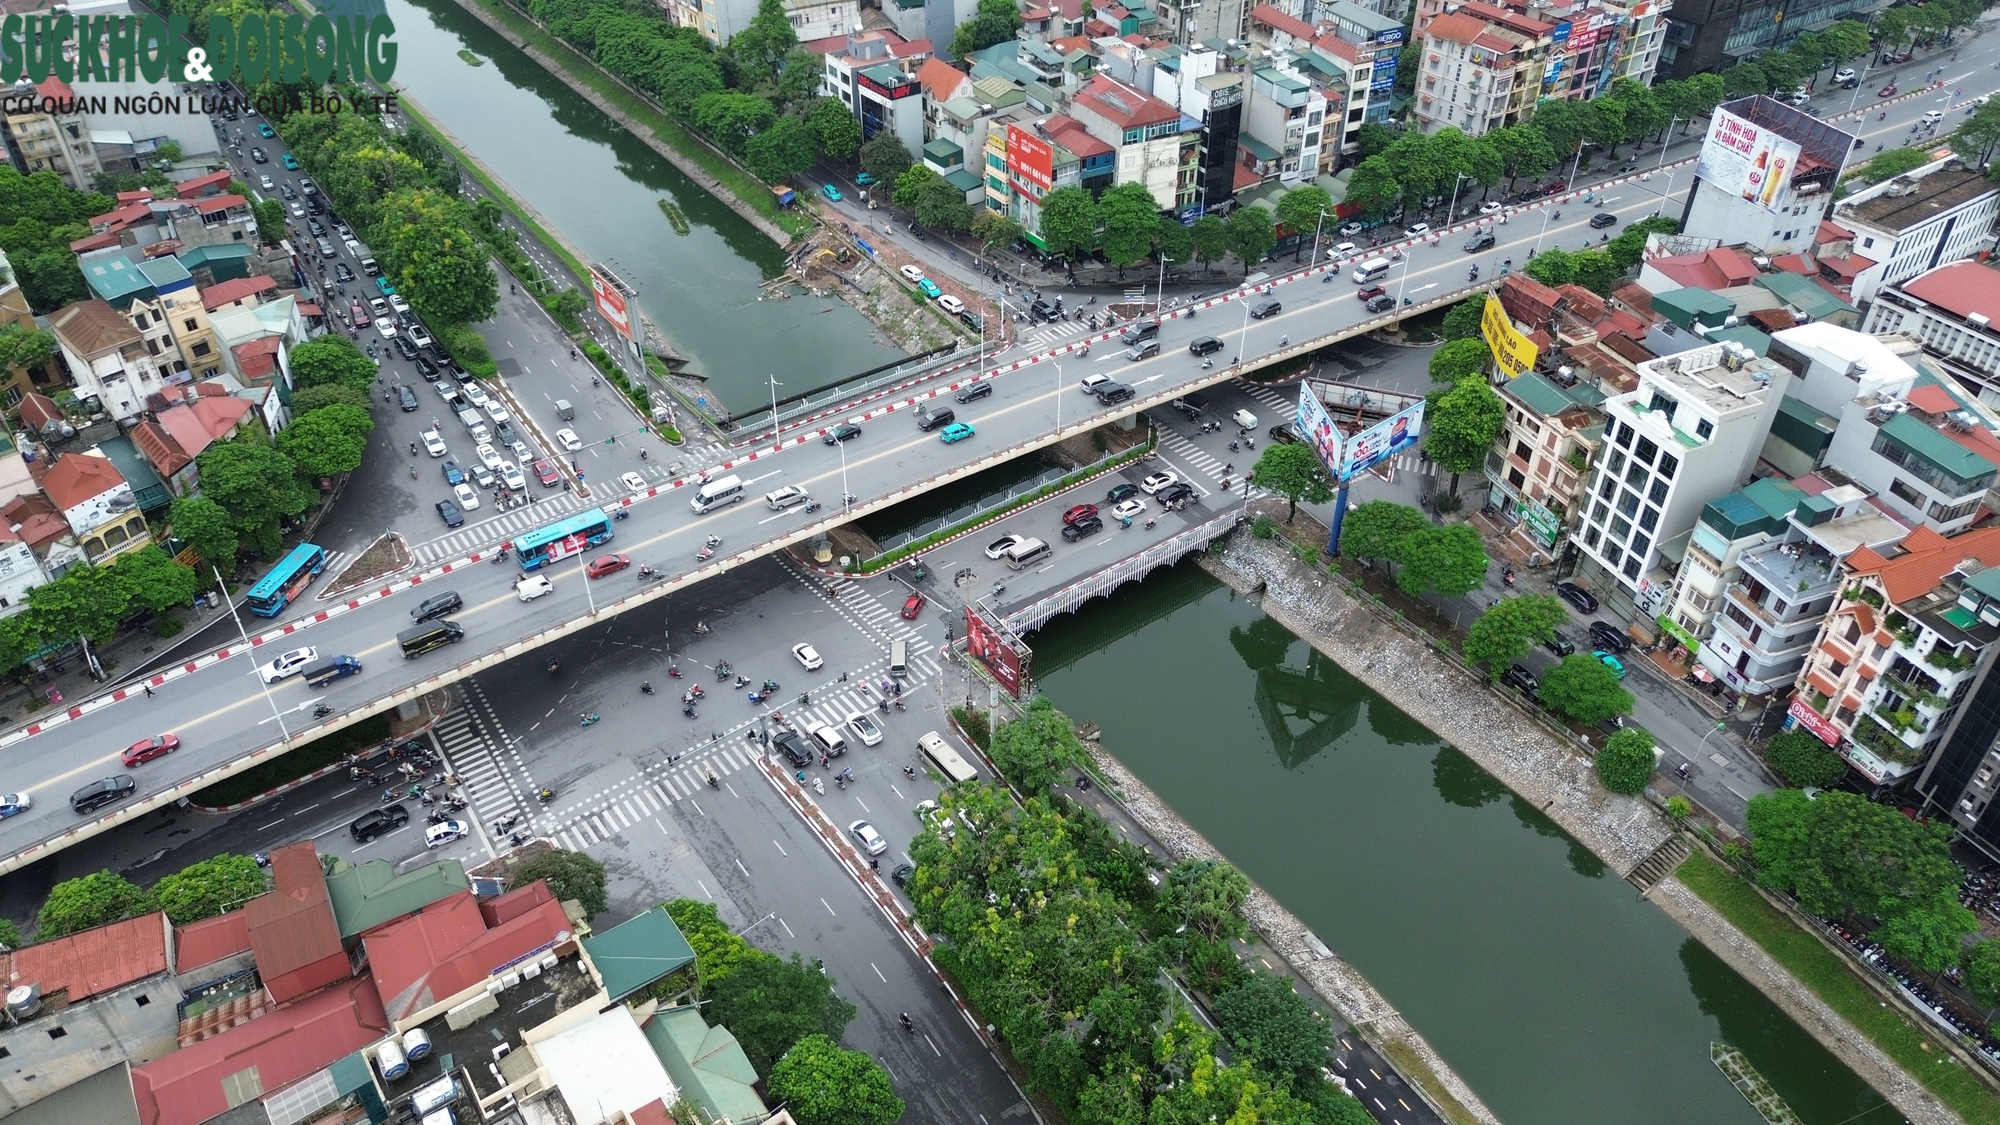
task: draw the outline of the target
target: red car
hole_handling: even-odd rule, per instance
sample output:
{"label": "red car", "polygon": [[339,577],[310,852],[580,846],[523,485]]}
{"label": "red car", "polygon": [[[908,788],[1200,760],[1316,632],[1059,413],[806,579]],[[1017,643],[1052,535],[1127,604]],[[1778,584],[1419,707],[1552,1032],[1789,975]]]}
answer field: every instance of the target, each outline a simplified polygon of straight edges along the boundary
{"label": "red car", "polygon": [[589,578],[596,578],[617,572],[630,566],[630,557],[622,553],[602,556],[587,564],[586,573]]}
{"label": "red car", "polygon": [[1357,293],[1358,298],[1365,302],[1375,297],[1386,295],[1386,289],[1381,286],[1371,286],[1360,289]]}
{"label": "red car", "polygon": [[900,616],[905,620],[913,620],[918,617],[924,602],[923,595],[912,592],[906,600],[900,612]]}
{"label": "red car", "polygon": [[122,753],[122,759],[125,766],[132,767],[170,754],[180,747],[180,741],[176,735],[169,733],[155,736],[134,744]]}
{"label": "red car", "polygon": [[533,463],[533,470],[540,483],[546,487],[557,487],[560,483],[560,473],[550,460],[542,459]]}
{"label": "red car", "polygon": [[1898,92],[1897,86],[1893,83],[1878,89],[1878,97],[1885,98],[1895,96]]}
{"label": "red car", "polygon": [[1082,519],[1097,515],[1099,510],[1095,504],[1082,504],[1073,507],[1065,512],[1062,517],[1062,521],[1065,525],[1072,524]]}

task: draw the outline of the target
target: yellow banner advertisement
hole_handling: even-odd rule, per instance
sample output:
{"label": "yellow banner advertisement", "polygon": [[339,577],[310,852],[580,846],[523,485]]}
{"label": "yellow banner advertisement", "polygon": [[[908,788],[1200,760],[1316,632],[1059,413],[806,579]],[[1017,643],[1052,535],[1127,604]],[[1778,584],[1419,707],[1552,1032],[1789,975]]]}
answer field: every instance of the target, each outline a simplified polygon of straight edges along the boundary
{"label": "yellow banner advertisement", "polygon": [[1537,357],[1537,348],[1531,340],[1514,328],[1498,296],[1490,296],[1483,307],[1481,328],[1483,337],[1486,342],[1498,368],[1510,379],[1533,367]]}

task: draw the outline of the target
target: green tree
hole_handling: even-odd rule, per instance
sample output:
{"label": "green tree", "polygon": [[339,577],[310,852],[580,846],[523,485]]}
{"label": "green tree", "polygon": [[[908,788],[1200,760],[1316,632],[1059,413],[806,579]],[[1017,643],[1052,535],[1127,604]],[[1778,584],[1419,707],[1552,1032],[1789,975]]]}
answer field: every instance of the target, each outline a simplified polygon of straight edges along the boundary
{"label": "green tree", "polygon": [[1403,537],[1400,554],[1402,569],[1395,575],[1398,586],[1414,598],[1435,592],[1441,599],[1461,596],[1482,584],[1489,563],[1478,532],[1468,524],[1433,526],[1426,524]]}
{"label": "green tree", "polygon": [[1973,945],[1967,952],[1963,960],[1965,981],[1975,1000],[1984,1009],[2000,1005],[2000,941],[1986,940]]}
{"label": "green tree", "polygon": [[1590,654],[1577,653],[1566,657],[1542,676],[1539,698],[1544,705],[1560,716],[1584,725],[1596,725],[1618,714],[1630,714],[1634,702],[1631,693],[1623,689],[1614,673]]}
{"label": "green tree", "polygon": [[[233,517],[211,498],[201,496],[174,498],[169,509],[169,522],[175,536],[190,545],[203,559],[227,576],[233,571],[239,544],[239,535]],[[204,585],[209,577],[205,573],[202,577]]]}
{"label": "green tree", "polygon": [[804,1037],[818,1033],[836,1041],[857,1009],[834,992],[835,979],[794,952],[790,960],[767,957],[744,962],[709,989],[709,1016],[735,1034],[753,1067],[760,1073],[770,1074],[773,1064]]}
{"label": "green tree", "polygon": [[42,942],[145,913],[153,908],[151,900],[144,890],[125,879],[108,871],[99,872],[63,881],[54,885],[39,912],[35,939]]}
{"label": "green tree", "polygon": [[698,978],[704,988],[711,986],[748,961],[772,956],[751,946],[720,920],[716,906],[712,903],[680,898],[665,903],[666,910],[696,953]]}
{"label": "green tree", "polygon": [[758,95],[725,90],[720,92],[705,94],[693,104],[693,124],[725,151],[738,159],[742,159],[752,138],[772,125],[776,119],[776,111],[769,100]]}
{"label": "green tree", "polygon": [[777,85],[779,100],[785,105],[794,109],[804,106],[814,99],[821,85],[823,66],[821,57],[803,49],[793,48],[786,56],[779,70]]}
{"label": "green tree", "polygon": [[1213,1000],[1212,1010],[1221,1033],[1239,1055],[1262,1070],[1291,1084],[1296,1089],[1319,1079],[1333,1045],[1333,1030],[1324,1012],[1301,997],[1288,978],[1265,972],[1253,972],[1244,982]]}
{"label": "green tree", "polygon": [[305,388],[333,385],[344,385],[362,390],[364,395],[376,376],[378,368],[350,339],[329,333],[291,349],[290,360],[294,382]]}
{"label": "green tree", "polygon": [[214,444],[197,457],[204,494],[228,512],[240,537],[247,539],[266,557],[275,557],[280,543],[280,519],[304,514],[314,500],[315,493],[297,480],[295,464],[284,454],[268,446],[243,440]]}
{"label": "green tree", "polygon": [[340,383],[333,383],[300,388],[292,396],[292,407],[296,416],[304,416],[324,407],[335,405],[347,405],[365,410],[369,408],[370,402],[367,392],[357,387]]}
{"label": "green tree", "polygon": [[330,477],[350,472],[360,466],[374,422],[364,409],[346,405],[333,405],[301,416],[276,437],[276,447],[310,477]]}
{"label": "green tree", "polygon": [[264,245],[275,245],[282,241],[286,234],[286,222],[287,214],[284,202],[279,199],[266,199],[257,202],[252,208],[259,238]]}
{"label": "green tree", "polygon": [[1963,939],[1979,931],[1978,920],[1972,912],[1952,898],[1932,898],[1907,905],[1870,934],[1880,941],[1890,955],[1926,973],[1936,974],[1959,964],[1963,955]]}
{"label": "green tree", "polygon": [[1551,595],[1525,594],[1503,598],[1485,610],[1469,629],[1463,648],[1468,665],[1486,664],[1489,681],[1497,678],[1509,663],[1525,655],[1535,646],[1550,641],[1569,617],[1560,600]]}
{"label": "green tree", "polygon": [[980,240],[983,249],[991,253],[996,247],[1009,247],[1023,237],[1024,229],[1019,222],[1004,214],[985,208],[979,208],[971,221],[969,229],[971,234]]}
{"label": "green tree", "polygon": [[1481,376],[1490,353],[1482,338],[1459,338],[1444,344],[1433,353],[1428,366],[1429,374],[1435,383],[1453,386],[1465,380]]}
{"label": "green tree", "polygon": [[1103,224],[1103,244],[1107,259],[1119,269],[1121,279],[1125,268],[1142,260],[1151,252],[1158,227],[1159,209],[1150,191],[1138,183],[1123,183],[1107,189],[1098,199],[1098,214]]}
{"label": "green tree", "polygon": [[497,277],[489,264],[489,253],[472,232],[475,225],[466,202],[429,187],[420,190],[394,193],[383,198],[378,209],[382,217],[370,242],[385,272],[416,313],[433,322],[471,324],[491,318],[497,306]]}
{"label": "green tree", "polygon": [[1174,265],[1193,261],[1193,238],[1191,229],[1171,214],[1159,213],[1156,218],[1152,249],[1155,257]]}
{"label": "green tree", "polygon": [[793,115],[780,118],[768,128],[751,138],[746,147],[745,164],[753,174],[771,184],[778,184],[810,171],[818,154],[818,138],[805,120]]}
{"label": "green tree", "polygon": [[1655,739],[1651,733],[1639,727],[1627,726],[1614,733],[1595,757],[1594,768],[1599,781],[1607,790],[1626,795],[1636,795],[1644,790],[1655,769]]}
{"label": "green tree", "polygon": [[2000,147],[2000,102],[1991,102],[1976,108],[1973,114],[1960,125],[1951,138],[1954,150],[1964,154],[1971,163],[1980,164],[1988,163],[1996,149]]}
{"label": "green tree", "polygon": [[972,54],[1013,38],[1024,22],[1018,5],[1011,0],[980,0],[974,18],[958,26],[950,45],[950,53],[954,58],[963,59]]}
{"label": "green tree", "polygon": [[1927,151],[1917,148],[1900,148],[1876,153],[1860,168],[1849,172],[1848,179],[1859,179],[1868,184],[1881,183],[1929,163],[1931,159]]}
{"label": "green tree", "polygon": [[893,184],[915,163],[909,151],[893,132],[885,130],[859,147],[861,168],[881,184]]}
{"label": "green tree", "polygon": [[862,124],[838,98],[820,98],[813,101],[803,115],[808,126],[814,133],[821,149],[827,156],[844,161],[855,159],[862,147]]}
{"label": "green tree", "polygon": [[926,186],[943,180],[936,172],[924,165],[916,165],[907,169],[894,181],[891,200],[895,205],[907,208],[916,208],[919,195]]}
{"label": "green tree", "polygon": [[1254,206],[1243,206],[1233,211],[1226,221],[1231,249],[1244,264],[1246,276],[1264,259],[1276,241],[1269,212]]}
{"label": "green tree", "polygon": [[1000,724],[993,732],[989,754],[1003,775],[1025,792],[1039,792],[1060,781],[1063,771],[1084,766],[1089,760],[1068,719],[1044,697],[1038,697],[1021,711],[1020,717]]}
{"label": "green tree", "polygon": [[1240,871],[1226,862],[1203,859],[1183,859],[1165,877],[1158,910],[1161,917],[1176,919],[1191,931],[1210,941],[1224,941],[1243,936],[1249,929],[1240,912],[1250,892],[1250,882]]}
{"label": "green tree", "polygon": [[603,863],[583,853],[551,848],[516,868],[509,880],[509,890],[525,886],[539,880],[546,880],[551,892],[558,901],[577,900],[588,918],[607,910],[607,873]]}
{"label": "green tree", "polygon": [[1523,268],[1523,272],[1532,279],[1556,288],[1573,283],[1576,279],[1575,254],[1551,247],[1534,255]]}
{"label": "green tree", "polygon": [[137,551],[120,556],[110,568],[111,574],[121,587],[126,601],[158,613],[190,604],[201,581],[191,568],[176,561],[157,545],[149,545]]}
{"label": "green tree", "polygon": [[108,641],[114,634],[129,605],[125,586],[111,570],[85,564],[72,567],[55,580],[31,589],[28,594],[29,615],[34,633],[45,643],[70,640],[82,635],[96,642]]}
{"label": "green tree", "polygon": [[1333,498],[1334,493],[1329,477],[1316,452],[1309,444],[1301,443],[1268,443],[1254,467],[1255,479],[1259,487],[1283,497],[1288,501],[1288,521],[1296,518],[1296,507],[1299,502],[1323,503]]}
{"label": "green tree", "polygon": [[964,191],[941,177],[936,177],[918,192],[914,209],[917,222],[928,229],[950,231],[963,231],[969,227],[973,217],[973,209],[966,199]]}
{"label": "green tree", "polygon": [[547,308],[551,315],[568,330],[575,331],[581,326],[581,318],[589,304],[581,289],[576,287],[563,289],[547,300]]}
{"label": "green tree", "polygon": [[1403,541],[1414,531],[1431,526],[1429,519],[1418,508],[1383,500],[1371,500],[1347,510],[1342,522],[1339,545],[1342,554],[1361,560],[1377,560],[1391,567],[1401,559]]}
{"label": "green tree", "polygon": [[1082,187],[1068,186],[1053,190],[1043,197],[1039,231],[1049,253],[1075,260],[1085,257],[1097,244],[1099,216],[1096,202]]}
{"label": "green tree", "polygon": [[1437,397],[1430,411],[1424,446],[1432,461],[1451,474],[1450,491],[1456,496],[1460,474],[1480,468],[1505,421],[1506,408],[1496,393],[1482,379],[1464,379]]}
{"label": "green tree", "polygon": [[193,864],[158,881],[152,889],[153,900],[175,925],[185,925],[239,908],[250,898],[265,892],[269,888],[265,872],[251,856],[225,853]]}
{"label": "green tree", "polygon": [[1769,93],[1772,87],[1762,68],[1756,62],[1742,62],[1722,72],[1720,76],[1723,83],[1726,97],[1733,98],[1749,95]]}
{"label": "green tree", "polygon": [[1390,209],[1402,198],[1404,192],[1386,156],[1376,155],[1365,158],[1354,170],[1348,181],[1343,200],[1343,204],[1359,206],[1369,218],[1379,218]]}
{"label": "green tree", "polygon": [[56,340],[51,332],[39,329],[29,330],[18,324],[9,324],[0,328],[0,371],[16,371],[38,367],[52,358],[56,350]]}
{"label": "green tree", "polygon": [[1504,174],[1511,180],[1523,176],[1537,176],[1555,165],[1558,157],[1547,133],[1530,122],[1490,131],[1485,138],[1500,160]]}
{"label": "green tree", "polygon": [[[1467,339],[1477,341],[1484,347],[1481,324],[1488,293],[1476,292],[1454,305],[1446,312],[1441,328],[1441,334],[1446,344]],[[1434,373],[1434,381],[1454,382],[1457,380],[1438,380]]]}
{"label": "green tree", "polygon": [[1845,777],[1847,767],[1844,761],[1816,736],[1802,728],[1777,734],[1767,744],[1764,756],[1767,764],[1793,787],[1830,788]]}
{"label": "green tree", "polygon": [[0,918],[0,949],[12,950],[21,948],[25,943],[17,924],[10,919]]}
{"label": "green tree", "polygon": [[1955,904],[1963,872],[1950,857],[1951,827],[1948,822],[1916,822],[1904,816],[1896,809],[1841,790],[1826,791],[1809,800],[1801,791],[1786,789],[1751,799],[1747,820],[1753,841],[1759,881],[1772,889],[1795,896],[1806,910],[1825,917],[1862,916],[1891,922],[1909,910]]}
{"label": "green tree", "polygon": [[1582,143],[1598,139],[1591,136],[1591,131],[1598,121],[1588,103],[1564,98],[1557,99],[1543,98],[1537,103],[1532,126],[1544,135],[1556,160],[1567,166]]}
{"label": "green tree", "polygon": [[760,0],[756,15],[728,41],[728,51],[734,58],[747,85],[775,79],[780,65],[799,42],[792,26],[783,0]]}
{"label": "green tree", "polygon": [[895,1095],[887,1070],[865,1053],[842,1049],[827,1035],[810,1034],[799,1040],[772,1068],[767,1083],[773,1097],[783,1102],[793,1119],[803,1125],[892,1125],[904,1113],[904,1102]]}
{"label": "green tree", "polygon": [[1216,262],[1223,260],[1229,252],[1229,237],[1228,228],[1224,220],[1212,214],[1206,214],[1196,220],[1189,228],[1192,258],[1203,264],[1205,270],[1210,270]]}
{"label": "green tree", "polygon": [[1295,251],[1294,262],[1299,261],[1310,237],[1325,229],[1328,220],[1338,225],[1334,201],[1326,190],[1314,184],[1302,184],[1281,195],[1274,210],[1276,221],[1301,237]]}
{"label": "green tree", "polygon": [[1364,122],[1357,131],[1356,140],[1360,157],[1365,160],[1382,152],[1396,139],[1396,132],[1379,122]]}

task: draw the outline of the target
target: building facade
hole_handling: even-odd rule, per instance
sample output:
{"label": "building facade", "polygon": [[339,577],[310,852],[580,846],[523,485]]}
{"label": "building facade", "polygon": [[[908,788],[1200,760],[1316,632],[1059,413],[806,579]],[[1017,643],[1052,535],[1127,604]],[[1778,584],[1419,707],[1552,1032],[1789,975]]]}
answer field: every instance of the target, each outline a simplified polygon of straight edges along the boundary
{"label": "building facade", "polygon": [[1990,407],[2000,407],[2000,311],[2000,271],[1983,262],[1967,260],[1940,266],[1903,282],[1878,288],[1861,328],[1866,334],[1878,336],[1901,334],[1916,338],[1935,365]]}
{"label": "building facade", "polygon": [[1854,193],[1835,205],[1832,221],[1853,232],[1852,256],[1868,263],[1856,273],[1851,289],[1851,301],[1865,307],[1881,289],[1898,284],[1946,264],[1971,258],[1993,245],[1992,231],[1996,217],[2000,217],[2000,189],[1981,172],[1951,157]]}

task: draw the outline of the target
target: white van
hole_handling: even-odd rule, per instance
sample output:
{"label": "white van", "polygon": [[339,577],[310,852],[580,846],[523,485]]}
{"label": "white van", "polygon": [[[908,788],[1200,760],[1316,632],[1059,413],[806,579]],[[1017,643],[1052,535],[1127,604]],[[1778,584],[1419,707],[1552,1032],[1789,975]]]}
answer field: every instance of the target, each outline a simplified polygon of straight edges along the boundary
{"label": "white van", "polygon": [[1378,257],[1364,261],[1353,269],[1352,276],[1355,283],[1361,285],[1371,284],[1383,278],[1392,269],[1392,263],[1386,258]]}
{"label": "white van", "polygon": [[888,670],[892,676],[900,678],[906,676],[908,671],[907,650],[907,642],[900,640],[892,642],[892,651]]}
{"label": "white van", "polygon": [[740,502],[743,498],[743,483],[740,478],[732,474],[711,481],[699,487],[691,502],[692,509],[697,513],[706,513],[717,507]]}
{"label": "white van", "polygon": [[847,748],[843,736],[832,726],[819,726],[810,731],[812,741],[829,757],[837,757],[843,755]]}
{"label": "white van", "polygon": [[1011,569],[1018,571],[1035,564],[1047,558],[1053,553],[1049,544],[1039,539],[1029,538],[1007,550],[1002,557]]}

